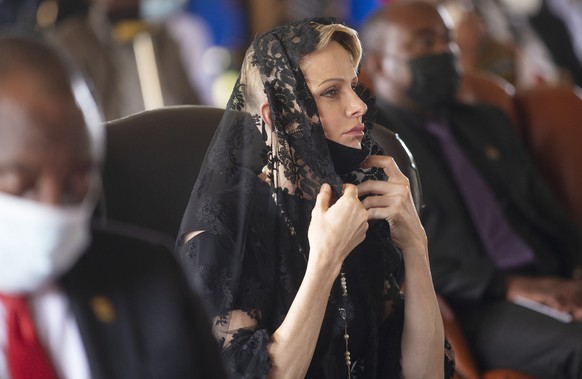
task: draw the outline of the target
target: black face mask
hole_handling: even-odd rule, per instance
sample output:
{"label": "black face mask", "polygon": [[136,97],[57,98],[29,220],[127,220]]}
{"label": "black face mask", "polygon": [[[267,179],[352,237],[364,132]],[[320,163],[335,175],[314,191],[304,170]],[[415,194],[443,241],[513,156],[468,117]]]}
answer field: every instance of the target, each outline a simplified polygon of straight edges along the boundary
{"label": "black face mask", "polygon": [[448,106],[454,101],[459,82],[459,73],[457,68],[455,55],[449,52],[445,53],[425,56],[409,60],[409,65],[412,75],[412,83],[407,93],[410,98],[420,106],[428,110],[438,110]]}
{"label": "black face mask", "polygon": [[347,174],[352,172],[359,168],[361,163],[365,160],[369,153],[368,149],[363,148],[361,149],[351,148],[327,139],[328,146],[333,164],[336,172],[342,178]]}

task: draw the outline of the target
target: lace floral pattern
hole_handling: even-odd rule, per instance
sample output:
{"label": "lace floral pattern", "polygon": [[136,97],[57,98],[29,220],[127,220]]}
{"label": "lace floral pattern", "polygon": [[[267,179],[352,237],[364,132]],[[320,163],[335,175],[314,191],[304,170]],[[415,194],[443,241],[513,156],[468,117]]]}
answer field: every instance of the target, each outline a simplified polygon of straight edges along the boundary
{"label": "lace floral pattern", "polygon": [[[275,140],[272,145],[272,155],[276,163],[273,168],[281,171],[271,172],[272,177],[279,175],[279,183],[284,182],[284,190],[293,195],[309,200],[314,200],[322,183],[327,182],[333,186],[337,196],[341,194],[342,181],[335,172],[325,142],[325,137],[318,113],[316,104],[299,67],[300,58],[314,51],[319,39],[318,35],[309,22],[301,21],[277,28],[271,32],[255,40],[252,64],[258,67],[271,110]],[[244,95],[244,85],[237,82],[227,108],[246,111]],[[374,100],[369,90],[359,84],[356,90],[367,105],[369,109],[373,109]],[[380,153],[380,148],[370,139],[368,132],[361,144],[374,153]],[[368,129],[374,116],[373,110],[365,116],[365,122]],[[318,19],[311,22],[331,23],[332,19]]]}
{"label": "lace floral pattern", "polygon": [[[323,183],[330,183],[338,196],[344,181],[356,184],[369,179],[384,179],[384,173],[378,169],[356,170],[341,179],[335,172],[314,100],[299,67],[299,59],[315,50],[319,37],[313,28],[313,22],[328,23],[332,21],[323,19],[298,22],[279,27],[255,40],[253,63],[258,67],[270,107],[273,127],[270,146],[266,145],[259,116],[246,113],[245,84],[237,81],[224,116],[209,147],[184,216],[177,245],[180,260],[193,285],[201,295],[214,322],[214,332],[223,349],[227,370],[236,378],[265,378],[271,366],[268,353],[270,337],[283,321],[302,281],[306,267],[305,255],[308,251],[307,232],[315,197]],[[350,349],[354,363],[354,378],[398,378],[403,310],[403,300],[398,287],[402,265],[400,253],[389,240],[388,224],[378,222],[368,233],[369,237],[345,263],[352,301],[343,306],[350,312]],[[341,378],[345,373],[343,358],[345,348],[341,328],[337,326],[338,308],[330,304],[326,312],[307,378]],[[372,154],[382,154],[381,150],[369,136],[369,122],[365,119],[366,131],[362,144]],[[373,99],[365,88],[358,86],[357,91],[369,108],[373,109]],[[184,236],[193,231],[203,232],[187,242],[182,241]],[[288,215],[295,230],[292,234],[280,211]],[[391,368],[385,372],[380,371],[382,361],[389,361]],[[268,181],[260,180],[266,166]],[[392,286],[390,291],[384,292],[386,281]],[[388,352],[379,359],[379,354],[384,349]],[[384,340],[392,342],[386,349]]]}

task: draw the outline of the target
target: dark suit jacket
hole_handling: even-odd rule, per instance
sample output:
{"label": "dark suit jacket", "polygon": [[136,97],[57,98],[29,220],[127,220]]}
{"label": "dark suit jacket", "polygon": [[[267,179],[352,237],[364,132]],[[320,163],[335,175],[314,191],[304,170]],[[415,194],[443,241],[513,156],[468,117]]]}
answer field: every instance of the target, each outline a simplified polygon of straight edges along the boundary
{"label": "dark suit jacket", "polygon": [[92,377],[96,379],[199,378],[227,378],[222,369],[218,348],[201,303],[193,297],[180,269],[170,251],[164,244],[153,243],[151,234],[147,236],[148,241],[131,233],[107,230],[98,226],[94,231],[92,245],[76,265],[63,277],[61,281],[75,315],[87,354]]}
{"label": "dark suit jacket", "polygon": [[[451,109],[450,119],[453,132],[460,145],[491,187],[508,220],[515,230],[534,250],[537,260],[536,274],[569,277],[573,268],[582,262],[582,234],[566,215],[538,175],[509,120],[501,111],[491,107],[456,104]],[[486,253],[444,158],[437,140],[422,128],[422,119],[388,104],[379,103],[377,122],[399,134],[413,154],[420,174],[425,205],[421,217],[428,236],[431,268],[436,290],[453,303],[468,303],[504,296],[504,273],[498,270]]]}

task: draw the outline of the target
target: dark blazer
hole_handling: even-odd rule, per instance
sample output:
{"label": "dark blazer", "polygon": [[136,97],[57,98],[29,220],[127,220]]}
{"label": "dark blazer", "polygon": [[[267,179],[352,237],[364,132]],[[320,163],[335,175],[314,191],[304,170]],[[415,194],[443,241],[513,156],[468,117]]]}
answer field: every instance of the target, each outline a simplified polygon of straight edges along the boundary
{"label": "dark blazer", "polygon": [[[509,120],[500,110],[486,106],[470,106],[456,103],[451,109],[450,118],[452,130],[459,144],[490,186],[511,225],[534,250],[537,260],[536,274],[569,277],[574,266],[582,263],[582,234],[568,217],[537,173]],[[391,105],[379,102],[377,122],[397,133],[412,152],[420,174],[425,206],[422,211],[421,217],[428,236],[431,268],[436,290],[452,302],[462,303],[480,301],[487,297],[496,298],[504,295],[504,273],[498,270],[486,253],[444,158],[437,140],[422,128],[422,120]]]}
{"label": "dark blazer", "polygon": [[96,379],[199,378],[226,378],[221,365],[218,348],[201,303],[193,296],[173,255],[165,245],[155,241],[150,233],[145,240],[127,227],[121,232],[118,226],[115,231],[96,226],[91,246],[76,265],[63,277],[61,281],[75,315],[87,354],[92,377]]}

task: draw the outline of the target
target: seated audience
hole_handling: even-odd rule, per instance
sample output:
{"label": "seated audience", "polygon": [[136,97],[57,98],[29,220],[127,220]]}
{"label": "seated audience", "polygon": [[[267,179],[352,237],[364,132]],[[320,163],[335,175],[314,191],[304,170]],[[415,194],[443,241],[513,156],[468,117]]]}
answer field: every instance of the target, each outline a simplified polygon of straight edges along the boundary
{"label": "seated audience", "polygon": [[148,234],[146,240],[139,232],[119,226],[91,226],[91,216],[99,194],[99,163],[102,158],[104,130],[84,83],[73,76],[57,50],[48,43],[22,36],[5,35],[0,38],[0,377],[13,379],[50,378],[70,379],[185,378],[225,378],[217,346],[201,304],[191,293],[186,280],[168,248]]}
{"label": "seated audience", "polygon": [[460,63],[463,71],[484,71],[500,77],[504,79],[513,85],[516,85],[517,77],[517,49],[510,44],[497,41],[488,33],[481,15],[475,9],[464,10],[455,23],[455,30],[460,51]]}
{"label": "seated audience", "polygon": [[[141,6],[141,0],[87,0],[90,4],[88,13],[65,19],[56,28],[55,35],[66,48],[86,76],[91,82],[96,99],[103,110],[106,120],[111,120],[140,111],[166,105],[197,104],[201,103],[200,97],[191,85],[178,44],[170,29],[163,22],[149,22],[145,17],[151,17],[151,6]],[[162,8],[169,4],[161,3]],[[143,2],[148,5],[153,1]]]}
{"label": "seated audience", "polygon": [[[457,42],[461,50],[461,62],[464,69],[479,68],[501,76],[518,88],[527,88],[540,85],[562,85],[571,86],[577,81],[579,68],[575,68],[568,60],[572,55],[572,51],[567,34],[560,26],[546,21],[558,21],[548,18],[541,0],[447,0],[443,2],[453,15],[457,33]],[[544,29],[550,31],[553,39],[544,38]],[[545,22],[548,23],[542,29],[538,27]]]}
{"label": "seated audience", "polygon": [[[379,113],[376,121],[398,133],[414,155],[422,181],[425,206],[421,217],[428,237],[431,267],[436,290],[454,306],[482,369],[512,368],[543,378],[578,378],[582,377],[582,259],[582,234],[568,217],[539,177],[507,117],[499,110],[485,106],[469,106],[454,102],[459,77],[455,43],[445,19],[434,6],[420,1],[396,1],[380,9],[369,17],[361,31],[366,54],[364,67],[373,84]],[[526,307],[538,304],[561,316],[562,321]]]}

